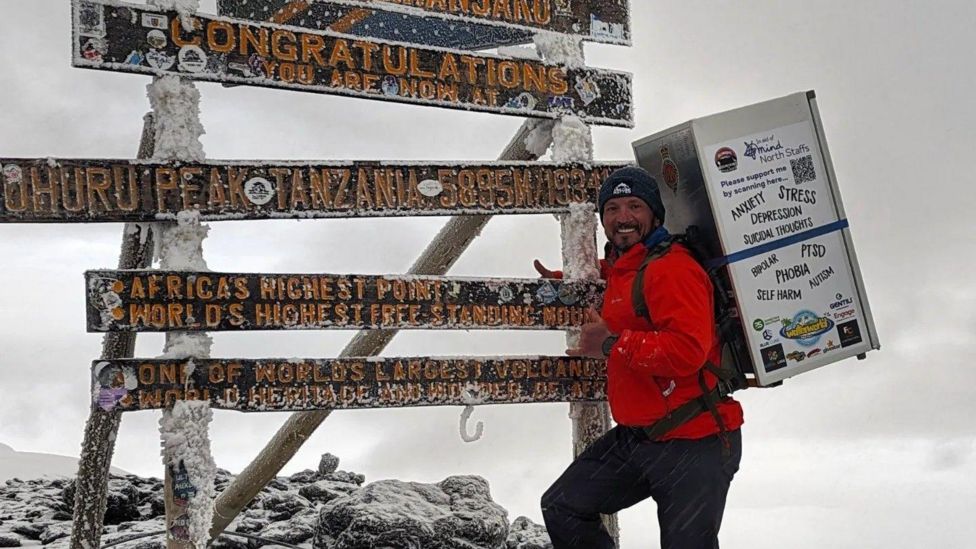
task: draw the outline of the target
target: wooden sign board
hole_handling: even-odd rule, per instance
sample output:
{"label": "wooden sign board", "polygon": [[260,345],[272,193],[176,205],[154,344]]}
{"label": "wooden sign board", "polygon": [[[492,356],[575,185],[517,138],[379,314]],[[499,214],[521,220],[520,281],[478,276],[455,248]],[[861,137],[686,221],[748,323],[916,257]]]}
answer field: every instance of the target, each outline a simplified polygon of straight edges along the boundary
{"label": "wooden sign board", "polygon": [[[510,44],[519,38],[529,43],[532,33],[546,31],[575,35],[589,41],[626,45],[631,43],[630,28],[629,0],[327,0],[265,0],[246,2],[238,0],[218,0],[218,13],[235,18],[292,24],[308,28],[329,29],[354,35],[432,45],[472,49]],[[498,42],[488,43],[477,40],[477,31],[486,26],[500,28],[510,32],[497,37]]]}
{"label": "wooden sign board", "polygon": [[212,161],[186,164],[115,160],[0,159],[0,222],[130,222],[172,220],[182,210],[197,209],[205,221],[252,219],[281,219],[479,214],[555,213],[567,211],[573,203],[595,203],[600,185],[610,172],[626,163],[568,164],[512,162],[460,163],[340,162],[329,163]]}
{"label": "wooden sign board", "polygon": [[130,411],[167,408],[178,400],[207,400],[215,408],[247,412],[328,409],[383,408],[422,406],[590,401],[606,400],[606,366],[604,360],[564,357],[541,357],[387,358],[372,357],[332,359],[218,359],[148,360],[132,359],[92,362],[92,405],[107,411]]}
{"label": "wooden sign board", "polygon": [[544,279],[477,279],[400,275],[294,274],[236,274],[205,272],[125,271],[86,271],[88,332],[132,331],[141,332],[334,329],[564,329],[583,325],[588,307],[597,304],[602,296],[602,281],[568,281]]}
{"label": "wooden sign board", "polygon": [[443,17],[432,17],[430,12],[396,6],[396,11],[386,11],[387,4],[378,4],[371,9],[333,2],[297,0],[263,0],[262,4],[242,3],[238,0],[217,0],[217,14],[229,17],[290,25],[319,30],[327,30],[375,39],[399,42],[403,41],[431,46],[468,50],[479,50],[519,44],[531,43],[536,32],[520,27],[496,25],[472,22],[453,17],[449,20]]}
{"label": "wooden sign board", "polygon": [[103,1],[74,0],[73,65],[77,67],[152,75],[177,75],[189,79],[259,86],[531,117],[556,118],[572,114],[591,124],[632,127],[631,74],[588,68],[567,68],[539,61],[357,38],[351,35],[200,15],[192,17],[193,30],[184,29],[176,11],[156,11],[145,6]]}

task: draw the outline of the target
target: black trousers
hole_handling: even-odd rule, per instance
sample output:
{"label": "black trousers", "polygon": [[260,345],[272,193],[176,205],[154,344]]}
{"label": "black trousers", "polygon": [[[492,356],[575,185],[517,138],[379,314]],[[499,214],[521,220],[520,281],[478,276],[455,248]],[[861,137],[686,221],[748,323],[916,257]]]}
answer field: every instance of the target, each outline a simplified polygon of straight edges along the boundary
{"label": "black trousers", "polygon": [[617,425],[585,450],[544,494],[541,501],[544,520],[555,549],[614,549],[614,542],[603,526],[599,515],[616,513],[650,497],[657,502],[662,549],[717,549],[719,532],[729,487],[741,459],[741,434],[739,430],[728,433],[729,451],[723,452],[724,443],[718,435],[696,440],[648,441],[641,431]]}

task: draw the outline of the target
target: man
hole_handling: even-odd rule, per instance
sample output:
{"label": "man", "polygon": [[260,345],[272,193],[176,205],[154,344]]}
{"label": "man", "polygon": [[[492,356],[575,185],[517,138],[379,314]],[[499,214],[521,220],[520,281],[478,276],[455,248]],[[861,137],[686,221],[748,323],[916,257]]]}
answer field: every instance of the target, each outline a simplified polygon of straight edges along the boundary
{"label": "man", "polygon": [[[663,225],[665,212],[656,181],[641,168],[627,167],[614,171],[601,186],[598,203],[601,221],[608,240],[607,257],[600,266],[607,285],[601,314],[591,311],[589,322],[583,326],[578,347],[566,350],[568,355],[607,358],[607,395],[615,426],[578,457],[542,497],[543,516],[555,549],[603,549],[615,546],[598,515],[611,514],[651,497],[657,502],[662,549],[718,549],[718,535],[730,482],[738,468],[741,452],[742,406],[730,398],[719,401],[713,390],[718,380],[705,363],[718,364],[720,351],[716,335],[711,281],[686,247],[674,242]],[[641,270],[645,315],[636,311],[633,288]],[[536,267],[543,276],[561,276],[537,263]],[[673,419],[692,410],[687,422]]]}

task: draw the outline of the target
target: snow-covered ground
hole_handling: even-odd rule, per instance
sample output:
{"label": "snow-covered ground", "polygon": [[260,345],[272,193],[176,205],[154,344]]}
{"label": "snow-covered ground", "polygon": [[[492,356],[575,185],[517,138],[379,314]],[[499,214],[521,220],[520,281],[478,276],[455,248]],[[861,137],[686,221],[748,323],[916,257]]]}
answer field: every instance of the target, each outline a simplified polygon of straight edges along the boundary
{"label": "snow-covered ground", "polygon": [[[972,440],[880,439],[829,441],[817,437],[756,441],[747,431],[744,463],[734,482],[722,531],[722,547],[757,549],[910,549],[933,546],[942,549],[970,549],[976,536],[976,521],[971,521],[969,504],[976,500],[976,447]],[[64,456],[17,452],[0,443],[0,480],[17,477],[21,479],[73,475],[77,460]],[[657,548],[657,530],[654,503],[646,502],[621,513],[623,548]],[[509,521],[522,513],[541,523],[534,501],[538,496],[527,489],[521,474],[514,474],[491,486],[492,497],[509,511]],[[552,477],[559,473],[560,463],[540,462],[518,473]]]}

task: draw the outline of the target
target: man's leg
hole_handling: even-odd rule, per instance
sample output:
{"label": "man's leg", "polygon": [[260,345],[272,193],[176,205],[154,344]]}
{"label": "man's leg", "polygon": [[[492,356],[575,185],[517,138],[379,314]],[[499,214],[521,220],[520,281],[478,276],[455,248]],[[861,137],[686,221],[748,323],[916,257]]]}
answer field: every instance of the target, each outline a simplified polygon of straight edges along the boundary
{"label": "man's leg", "polygon": [[634,463],[635,452],[639,451],[640,442],[632,430],[617,426],[596,441],[573,461],[567,469],[542,497],[542,510],[546,526],[555,549],[614,549],[614,542],[603,526],[599,515],[614,513],[649,497],[650,493],[648,483],[640,481],[641,471]]}
{"label": "man's leg", "polygon": [[727,457],[723,452],[723,443],[720,437],[716,436],[698,440],[674,440],[656,444],[668,445],[666,464],[668,472],[652,480],[652,495],[657,503],[662,549],[719,549],[718,534],[724,512],[727,494],[732,479],[739,466],[742,448],[740,430],[728,433],[731,450]]}

